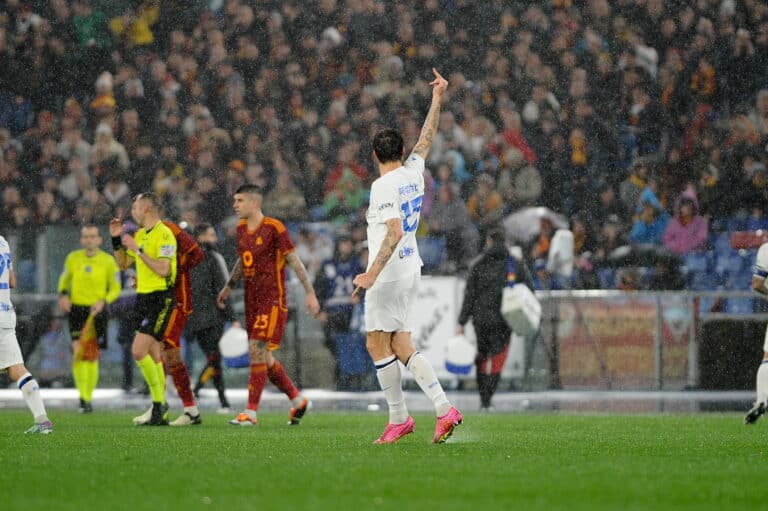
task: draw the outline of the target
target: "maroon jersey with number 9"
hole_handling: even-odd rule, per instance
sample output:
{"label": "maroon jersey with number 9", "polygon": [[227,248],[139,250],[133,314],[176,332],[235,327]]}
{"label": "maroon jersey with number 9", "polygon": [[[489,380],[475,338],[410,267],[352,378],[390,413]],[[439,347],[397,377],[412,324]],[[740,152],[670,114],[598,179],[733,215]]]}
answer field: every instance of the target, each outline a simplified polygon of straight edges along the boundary
{"label": "maroon jersey with number 9", "polygon": [[270,217],[264,217],[263,222],[253,230],[249,230],[245,220],[241,220],[237,228],[237,251],[241,262],[244,284],[244,299],[247,328],[250,338],[265,340],[271,344],[279,344],[280,340],[275,334],[282,336],[281,327],[273,323],[287,313],[287,307],[285,285],[285,272],[286,256],[295,249],[286,227],[278,220]]}

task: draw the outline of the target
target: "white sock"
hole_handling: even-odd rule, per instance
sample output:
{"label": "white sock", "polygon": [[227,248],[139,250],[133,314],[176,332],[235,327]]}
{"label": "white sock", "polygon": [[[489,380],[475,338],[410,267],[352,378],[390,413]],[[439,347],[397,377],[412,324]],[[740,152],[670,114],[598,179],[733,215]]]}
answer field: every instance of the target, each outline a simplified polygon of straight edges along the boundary
{"label": "white sock", "polygon": [[194,406],[184,407],[184,412],[188,413],[193,417],[197,417],[195,416],[199,415],[199,411],[196,405]]}
{"label": "white sock", "polygon": [[762,362],[757,371],[756,380],[757,402],[765,404],[768,399],[768,358]]}
{"label": "white sock", "polygon": [[44,405],[41,396],[38,382],[34,379],[30,373],[27,373],[18,380],[18,386],[22,393],[27,405],[32,413],[36,423],[41,423],[47,421],[48,419]]}
{"label": "white sock", "polygon": [[377,378],[387,401],[389,409],[389,423],[394,424],[402,424],[408,419],[408,411],[406,406],[402,389],[400,366],[396,358],[393,354],[392,356],[374,362],[376,369]]}
{"label": "white sock", "polygon": [[413,373],[417,382],[422,390],[433,402],[438,417],[445,415],[450,410],[451,405],[430,363],[419,352],[415,352],[408,361],[406,368]]}

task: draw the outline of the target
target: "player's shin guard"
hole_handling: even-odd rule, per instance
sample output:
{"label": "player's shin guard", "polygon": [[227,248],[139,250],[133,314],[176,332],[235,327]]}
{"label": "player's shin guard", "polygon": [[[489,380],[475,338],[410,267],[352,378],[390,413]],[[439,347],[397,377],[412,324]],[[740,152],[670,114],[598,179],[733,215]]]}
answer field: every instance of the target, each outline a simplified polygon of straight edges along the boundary
{"label": "player's shin guard", "polygon": [[290,400],[294,400],[300,393],[287,373],[283,365],[278,361],[276,359],[272,367],[268,368],[267,373],[270,382],[285,394]]}
{"label": "player's shin guard", "polygon": [[248,392],[248,400],[247,409],[256,411],[258,409],[262,393],[267,381],[267,367],[265,363],[259,363],[255,364],[251,364],[250,369]]}

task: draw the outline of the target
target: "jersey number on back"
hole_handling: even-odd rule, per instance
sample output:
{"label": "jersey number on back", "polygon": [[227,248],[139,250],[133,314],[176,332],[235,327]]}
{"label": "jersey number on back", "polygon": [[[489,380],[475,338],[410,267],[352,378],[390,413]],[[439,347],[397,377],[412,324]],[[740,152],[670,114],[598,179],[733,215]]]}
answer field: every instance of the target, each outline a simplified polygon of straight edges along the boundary
{"label": "jersey number on back", "polygon": [[409,201],[402,204],[401,209],[404,215],[403,222],[403,230],[407,233],[414,232],[418,227],[419,219],[419,215],[422,207],[423,195],[421,195]]}

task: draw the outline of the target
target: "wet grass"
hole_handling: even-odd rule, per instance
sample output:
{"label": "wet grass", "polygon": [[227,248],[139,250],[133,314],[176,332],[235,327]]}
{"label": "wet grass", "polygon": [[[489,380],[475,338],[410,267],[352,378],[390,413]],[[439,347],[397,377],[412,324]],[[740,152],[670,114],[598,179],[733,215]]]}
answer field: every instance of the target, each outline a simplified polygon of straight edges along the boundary
{"label": "wet grass", "polygon": [[264,414],[257,428],[237,428],[225,424],[226,417],[207,414],[203,426],[183,428],[136,428],[130,425],[131,414],[101,412],[86,416],[56,411],[54,435],[28,436],[21,433],[30,423],[28,413],[7,410],[0,413],[0,488],[3,494],[2,510],[44,509],[60,510],[271,509],[353,510],[364,509],[428,510],[507,509],[525,510],[704,509],[762,509],[768,496],[764,482],[768,461],[768,422],[747,428],[737,415],[669,415],[647,416],[570,415],[469,415],[448,444],[436,446],[430,443],[435,419],[417,415],[417,431],[394,446],[371,445],[383,426],[384,415],[311,413],[300,427],[287,427],[283,415]]}

